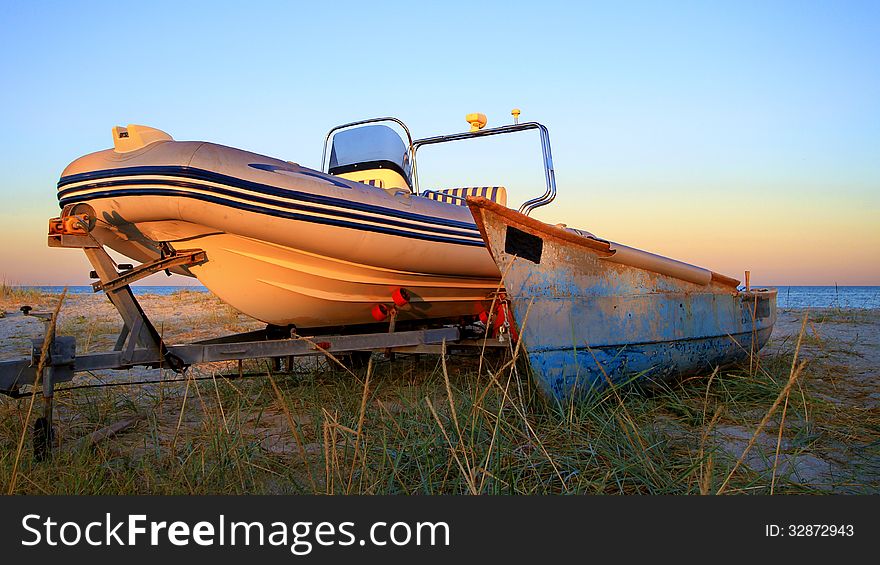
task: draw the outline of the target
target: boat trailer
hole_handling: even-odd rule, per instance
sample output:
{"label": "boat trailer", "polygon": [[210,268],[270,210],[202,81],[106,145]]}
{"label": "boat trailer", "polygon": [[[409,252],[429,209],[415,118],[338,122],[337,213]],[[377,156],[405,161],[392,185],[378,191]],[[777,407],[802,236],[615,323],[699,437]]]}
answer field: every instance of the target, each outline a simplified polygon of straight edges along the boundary
{"label": "boat trailer", "polygon": [[[77,355],[76,337],[56,335],[54,312],[35,312],[28,306],[21,307],[22,315],[38,317],[46,324],[43,336],[33,339],[30,357],[0,361],[0,393],[16,398],[33,394],[43,396],[43,413],[34,423],[34,454],[37,459],[45,458],[51,451],[54,441],[52,421],[55,387],[59,384],[71,381],[76,373],[100,370],[126,370],[136,366],[171,370],[181,374],[191,365],[224,361],[239,361],[239,376],[243,360],[265,358],[272,359],[275,370],[292,369],[294,358],[319,354],[330,355],[380,351],[391,357],[394,353],[443,354],[447,344],[459,348],[500,348],[510,346],[503,331],[493,338],[480,336],[479,327],[463,325],[460,320],[431,320],[432,327],[425,327],[426,321],[396,321],[396,309],[392,305],[387,322],[335,328],[305,328],[269,326],[265,329],[185,344],[167,344],[136,300],[130,285],[146,276],[175,267],[185,267],[201,264],[209,260],[205,252],[199,249],[175,250],[167,245],[159,259],[136,266],[118,265],[99,242],[89,232],[87,215],[50,219],[49,247],[81,248],[94,269],[90,275],[98,281],[92,284],[94,293],[103,291],[122,317],[123,326],[112,351]],[[21,392],[24,386],[32,387],[30,392]]]}

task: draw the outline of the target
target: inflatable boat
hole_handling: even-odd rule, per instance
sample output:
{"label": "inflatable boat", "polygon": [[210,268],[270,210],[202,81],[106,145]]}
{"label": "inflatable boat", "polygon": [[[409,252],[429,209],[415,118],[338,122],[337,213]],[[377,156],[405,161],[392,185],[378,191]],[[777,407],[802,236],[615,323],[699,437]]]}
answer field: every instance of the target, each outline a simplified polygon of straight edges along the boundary
{"label": "inflatable boat", "polygon": [[[392,308],[399,320],[451,318],[479,314],[498,288],[500,275],[464,202],[467,195],[479,195],[505,205],[505,187],[470,187],[418,192],[414,173],[415,148],[452,136],[413,141],[404,123],[391,117],[339,125],[326,135],[322,172],[293,163],[213,143],[175,140],[164,131],[140,125],[113,128],[114,147],[75,159],[64,171],[58,184],[58,198],[66,216],[85,214],[91,219],[90,233],[101,244],[143,264],[183,248],[201,248],[208,257],[201,265],[171,269],[176,273],[198,278],[212,293],[241,312],[272,325],[308,327],[340,326],[381,321]],[[476,127],[473,135],[493,133]]]}

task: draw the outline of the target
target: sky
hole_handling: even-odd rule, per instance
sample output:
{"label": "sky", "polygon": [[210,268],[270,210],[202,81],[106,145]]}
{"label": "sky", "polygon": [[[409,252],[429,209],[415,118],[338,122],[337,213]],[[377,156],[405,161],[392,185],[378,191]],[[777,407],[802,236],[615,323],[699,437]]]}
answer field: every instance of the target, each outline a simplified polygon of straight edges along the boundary
{"label": "sky", "polygon": [[[512,122],[510,109],[521,108],[523,121],[538,121],[549,127],[559,194],[555,202],[532,213],[539,219],[589,230],[601,237],[740,277],[747,268],[758,285],[880,285],[880,2],[344,2],[9,2],[0,3],[0,257],[0,280],[10,284],[86,284],[89,267],[81,251],[46,247],[47,218],[58,215],[55,183],[65,166],[80,155],[112,146],[111,126],[135,123],[158,127],[180,140],[212,141],[319,168],[324,135],[334,124],[390,114],[405,120],[416,138],[467,130],[466,113],[485,112],[490,127]],[[419,151],[421,187],[502,184],[510,189],[513,205],[544,191],[538,137],[531,133]],[[154,284],[184,284],[160,274],[147,280]]]}

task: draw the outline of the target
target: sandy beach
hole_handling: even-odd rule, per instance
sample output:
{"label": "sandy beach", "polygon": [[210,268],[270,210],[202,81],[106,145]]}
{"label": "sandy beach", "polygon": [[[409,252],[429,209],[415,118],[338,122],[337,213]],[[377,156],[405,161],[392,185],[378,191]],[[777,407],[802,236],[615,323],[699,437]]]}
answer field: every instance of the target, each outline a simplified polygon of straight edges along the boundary
{"label": "sandy beach", "polygon": [[[771,341],[760,355],[764,365],[778,364],[786,377],[803,323],[807,319],[798,357],[809,367],[788,400],[786,421],[780,422],[778,413],[760,433],[754,434],[773,398],[752,399],[745,387],[742,407],[734,397],[711,423],[699,391],[713,384],[708,375],[673,390],[682,403],[704,411],[700,424],[689,427],[667,400],[635,396],[635,402],[655,402],[654,413],[645,424],[671,445],[683,443],[688,451],[713,449],[716,465],[730,467],[738,458],[751,477],[784,477],[788,491],[804,488],[827,492],[880,492],[880,438],[877,426],[880,414],[880,310],[781,310]],[[103,443],[109,453],[142,460],[151,441],[173,446],[181,441],[198,442],[203,437],[207,419],[230,416],[227,401],[208,379],[206,388],[196,387],[197,401],[185,382],[105,389],[82,389],[59,394],[58,425],[61,444],[69,444],[99,428],[135,414],[139,422]],[[287,462],[300,457],[314,458],[319,468],[327,464],[327,421],[343,419],[322,395],[343,386],[338,379],[349,381],[355,418],[362,385],[361,376],[331,371],[326,360],[313,361],[313,366],[303,366],[314,395],[305,399],[301,381],[281,383],[285,395],[293,395],[296,408],[291,416],[264,378],[251,379],[247,389],[237,381],[228,381],[233,390],[261,401],[243,406],[237,415],[239,434],[265,457]],[[238,313],[207,293],[183,291],[167,296],[145,294],[138,299],[168,343],[179,343],[261,328],[262,324]],[[445,403],[442,381],[437,381],[437,361],[398,360],[391,364],[374,355],[377,366],[371,386],[371,408],[390,417],[409,414],[428,396],[440,407]],[[103,295],[75,295],[65,298],[58,323],[58,334],[77,336],[79,352],[108,350],[114,345],[121,323],[115,310]],[[6,296],[0,306],[0,356],[5,359],[27,356],[31,339],[42,333],[42,321],[17,311],[24,301],[37,310],[51,310],[58,301],[58,295]],[[181,378],[168,371],[134,369],[127,371],[77,375],[73,385]],[[451,385],[463,391],[476,370],[473,359],[448,359]],[[1,398],[2,419],[22,419],[29,399]],[[216,376],[236,372],[231,363],[194,367],[188,376]],[[302,446],[290,432],[291,417],[305,430]],[[331,380],[322,384],[322,371],[333,373]],[[96,415],[89,405],[101,406]],[[692,400],[687,386],[695,386]],[[111,406],[101,404],[111,397]]]}

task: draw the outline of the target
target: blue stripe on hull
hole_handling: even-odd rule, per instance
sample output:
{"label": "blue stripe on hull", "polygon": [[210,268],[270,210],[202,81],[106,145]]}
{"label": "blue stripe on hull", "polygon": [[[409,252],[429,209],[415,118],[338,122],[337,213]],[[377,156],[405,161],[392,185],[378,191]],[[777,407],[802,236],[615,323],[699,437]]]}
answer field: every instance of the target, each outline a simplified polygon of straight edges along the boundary
{"label": "blue stripe on hull", "polygon": [[[90,180],[107,179],[122,176],[175,176],[184,179],[198,180],[228,185],[232,187],[309,203],[340,207],[347,209],[380,214],[385,216],[424,222],[450,227],[462,228],[474,232],[474,236],[478,236],[478,230],[473,223],[408,212],[392,208],[323,195],[294,190],[247,180],[197,168],[178,166],[144,166],[93,171],[62,177],[58,183],[60,200],[70,194],[84,190],[88,186],[63,188],[73,183]],[[297,172],[306,176],[317,177],[348,189],[347,185],[340,185],[333,177],[312,171],[305,170]],[[153,181],[159,183],[164,181]]]}
{"label": "blue stripe on hull", "polygon": [[674,378],[704,371],[708,374],[717,366],[727,365],[742,360],[753,347],[756,352],[769,338],[773,328],[765,328],[753,332],[675,341],[627,345],[552,349],[548,348],[528,348],[528,355],[534,378],[544,394],[549,398],[564,400],[570,397],[584,397],[608,387],[608,381],[619,384],[637,376],[641,379],[658,380]]}
{"label": "blue stripe on hull", "polygon": [[[246,194],[223,188],[183,181],[159,181],[143,179],[134,181],[126,180],[91,184],[77,189],[85,191],[100,188],[108,189],[81,195],[75,193],[71,196],[61,195],[60,202],[62,206],[70,202],[82,201],[87,198],[99,197],[103,198],[128,195],[171,195],[171,189],[157,187],[153,185],[164,185],[171,187],[199,190],[222,196],[232,197],[258,204],[265,204],[302,212],[308,212],[334,216],[342,218],[379,223],[391,226],[414,229],[475,239],[480,236],[475,228],[472,233],[430,225],[419,225],[389,218],[368,216],[347,210],[325,209],[286,200],[284,201]],[[148,184],[151,188],[134,188]],[[184,191],[176,191],[174,195],[181,195]],[[229,201],[233,207],[237,201]],[[160,191],[169,191],[163,194]]]}
{"label": "blue stripe on hull", "polygon": [[384,234],[413,239],[475,247],[484,247],[483,241],[471,239],[457,239],[440,235],[417,233],[388,227],[369,225],[332,218],[326,218],[266,208],[261,206],[230,200],[216,196],[171,189],[130,189],[128,190],[113,190],[63,198],[60,201],[61,206],[81,202],[86,202],[100,198],[109,198],[131,196],[162,196],[187,198],[227,206],[246,211],[282,218]]}

